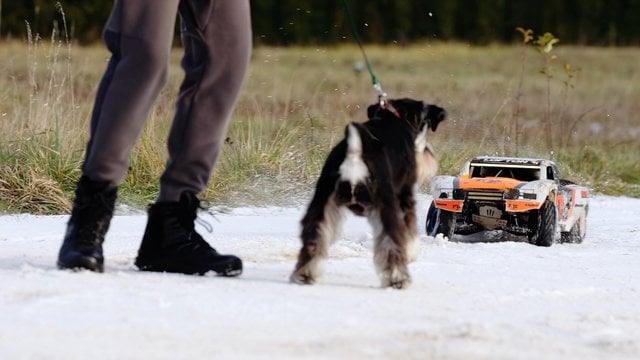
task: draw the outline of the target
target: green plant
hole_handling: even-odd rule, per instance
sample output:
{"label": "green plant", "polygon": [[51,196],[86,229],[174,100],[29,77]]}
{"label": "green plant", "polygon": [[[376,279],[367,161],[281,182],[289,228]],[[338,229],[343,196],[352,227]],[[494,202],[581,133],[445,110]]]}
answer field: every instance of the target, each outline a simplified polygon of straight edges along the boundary
{"label": "green plant", "polygon": [[521,99],[523,92],[523,85],[524,81],[525,67],[527,56],[526,46],[533,40],[533,30],[517,27],[516,29],[522,36],[521,48],[520,55],[521,59],[520,64],[520,70],[518,76],[518,83],[514,99],[514,104],[512,114],[512,120],[511,122],[512,130],[506,132],[513,135],[513,151],[515,156],[519,156],[520,141],[519,143],[520,131],[520,127]]}
{"label": "green plant", "polygon": [[[516,29],[522,36],[523,49],[529,45],[534,45],[535,49],[542,59],[543,65],[539,71],[545,78],[545,100],[543,123],[545,144],[548,150],[554,149],[556,145],[563,149],[569,145],[572,133],[578,121],[582,119],[594,109],[588,109],[573,119],[566,113],[569,106],[569,92],[575,88],[576,78],[581,69],[566,62],[562,67],[564,78],[561,82],[562,88],[557,113],[554,113],[552,101],[552,81],[556,78],[553,64],[558,58],[554,51],[555,45],[561,41],[548,31],[534,39],[534,33],[532,29],[524,29],[520,27]],[[524,49],[521,56],[521,67],[519,75],[517,92],[514,98],[514,106],[513,119],[515,130],[516,155],[518,146],[518,125],[522,92],[523,77],[526,60],[526,53]]]}
{"label": "green plant", "polygon": [[559,39],[555,37],[552,33],[546,32],[533,41],[533,44],[536,45],[536,49],[543,59],[543,66],[540,70],[540,73],[544,75],[546,79],[546,103],[544,120],[544,124],[546,145],[548,149],[553,149],[554,144],[553,139],[552,113],[551,102],[551,81],[554,76],[553,74],[552,61],[558,57],[552,52],[555,44],[559,42]]}

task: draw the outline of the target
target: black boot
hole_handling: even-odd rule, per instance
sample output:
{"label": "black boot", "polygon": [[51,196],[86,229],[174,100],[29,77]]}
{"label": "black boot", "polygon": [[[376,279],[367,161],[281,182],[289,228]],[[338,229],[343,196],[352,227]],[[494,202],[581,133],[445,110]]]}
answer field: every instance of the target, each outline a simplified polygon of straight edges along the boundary
{"label": "black boot", "polygon": [[183,193],[179,202],[159,202],[150,206],[148,210],[148,222],[135,264],[140,270],[147,271],[169,272],[189,274],[204,274],[211,271],[223,276],[236,276],[242,273],[242,262],[238,257],[231,255],[221,255],[214,249],[196,232],[194,223],[200,203],[196,196],[191,193]]}
{"label": "black boot", "polygon": [[67,225],[67,230],[58,257],[57,266],[61,269],[86,269],[102,273],[104,260],[103,256],[102,245],[112,217],[117,196],[117,188],[106,182],[98,182],[90,180],[87,176],[82,176],[77,185],[74,203],[71,215]]}

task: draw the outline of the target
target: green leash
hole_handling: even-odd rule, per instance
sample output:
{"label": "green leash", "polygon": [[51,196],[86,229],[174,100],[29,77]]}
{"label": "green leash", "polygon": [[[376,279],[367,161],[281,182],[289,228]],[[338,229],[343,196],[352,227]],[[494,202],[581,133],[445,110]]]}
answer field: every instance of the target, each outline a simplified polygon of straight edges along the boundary
{"label": "green leash", "polygon": [[370,75],[372,79],[373,87],[376,92],[378,96],[378,99],[381,105],[386,108],[387,104],[387,94],[383,91],[380,83],[375,75],[372,67],[368,59],[360,38],[348,4],[347,0],[343,0],[343,3],[348,20],[350,24],[352,32],[361,51],[366,65]]}

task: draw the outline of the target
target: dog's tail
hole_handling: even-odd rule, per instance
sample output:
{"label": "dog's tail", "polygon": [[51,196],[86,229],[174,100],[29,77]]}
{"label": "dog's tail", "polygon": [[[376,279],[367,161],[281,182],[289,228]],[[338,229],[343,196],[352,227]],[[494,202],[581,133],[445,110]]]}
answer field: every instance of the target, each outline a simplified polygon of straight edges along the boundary
{"label": "dog's tail", "polygon": [[345,159],[340,168],[341,180],[346,181],[354,185],[364,181],[369,175],[369,171],[362,158],[363,145],[359,130],[355,124],[352,123],[347,126],[347,150]]}
{"label": "dog's tail", "polygon": [[347,127],[347,141],[348,147],[347,154],[360,157],[362,153],[362,140],[358,129],[356,124],[350,123]]}

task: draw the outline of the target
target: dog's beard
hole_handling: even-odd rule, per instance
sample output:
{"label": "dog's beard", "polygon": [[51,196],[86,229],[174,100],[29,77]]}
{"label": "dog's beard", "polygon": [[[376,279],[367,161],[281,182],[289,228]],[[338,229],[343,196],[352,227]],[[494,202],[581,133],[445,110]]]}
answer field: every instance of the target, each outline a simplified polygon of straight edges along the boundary
{"label": "dog's beard", "polygon": [[427,135],[429,127],[425,125],[416,137],[414,143],[416,155],[416,161],[417,185],[421,185],[428,181],[436,175],[438,168],[438,163],[433,149],[427,140]]}

